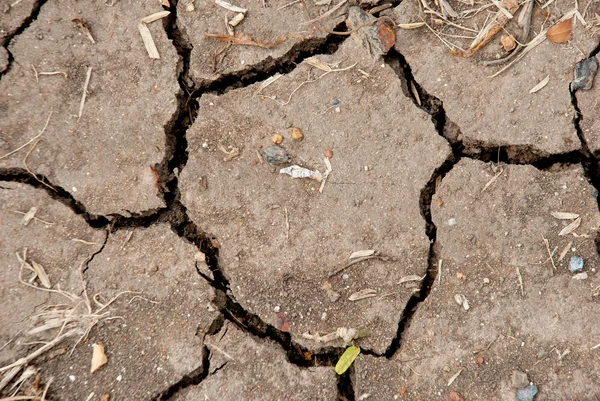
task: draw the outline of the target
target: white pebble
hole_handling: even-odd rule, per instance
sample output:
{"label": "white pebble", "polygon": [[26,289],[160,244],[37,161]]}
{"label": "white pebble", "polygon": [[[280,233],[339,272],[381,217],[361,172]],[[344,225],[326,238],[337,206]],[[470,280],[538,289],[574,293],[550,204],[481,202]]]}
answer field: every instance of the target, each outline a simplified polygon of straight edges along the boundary
{"label": "white pebble", "polygon": [[457,222],[455,218],[452,218],[448,220],[448,225],[451,226],[456,226],[457,224]]}
{"label": "white pebble", "polygon": [[74,382],[76,380],[76,376],[72,375],[69,375],[68,377],[71,382]]}
{"label": "white pebble", "polygon": [[275,312],[279,312],[280,310],[280,306],[275,306],[274,309]]}
{"label": "white pebble", "polygon": [[117,381],[120,382],[122,381],[122,375],[118,375],[116,378]]}
{"label": "white pebble", "polygon": [[483,281],[485,284],[489,284],[490,283],[490,279],[488,278],[484,278]]}

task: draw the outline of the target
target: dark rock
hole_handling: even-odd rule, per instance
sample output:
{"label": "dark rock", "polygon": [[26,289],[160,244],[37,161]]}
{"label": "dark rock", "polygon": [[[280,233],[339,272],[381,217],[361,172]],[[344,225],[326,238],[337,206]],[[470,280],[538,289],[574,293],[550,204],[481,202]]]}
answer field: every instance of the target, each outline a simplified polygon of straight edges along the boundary
{"label": "dark rock", "polygon": [[271,146],[266,148],[261,152],[264,158],[269,164],[276,165],[285,164],[289,162],[290,158],[287,153],[286,150],[279,146]]}
{"label": "dark rock", "polygon": [[535,397],[535,396],[538,392],[538,390],[537,386],[533,385],[523,388],[519,388],[516,393],[516,395],[517,401],[533,401]]}
{"label": "dark rock", "polygon": [[574,72],[574,80],[571,86],[571,90],[574,92],[580,89],[586,90],[590,90],[593,86],[594,79],[596,75],[598,68],[598,62],[595,57],[591,57],[576,64]]}

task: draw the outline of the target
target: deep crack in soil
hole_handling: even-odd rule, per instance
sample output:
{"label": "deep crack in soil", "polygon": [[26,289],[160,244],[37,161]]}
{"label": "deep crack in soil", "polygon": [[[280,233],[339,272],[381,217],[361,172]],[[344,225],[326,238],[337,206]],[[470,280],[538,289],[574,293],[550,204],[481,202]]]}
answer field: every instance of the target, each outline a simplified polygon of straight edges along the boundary
{"label": "deep crack in soil", "polygon": [[[163,160],[154,167],[159,176],[158,183],[167,207],[123,216],[117,213],[105,216],[90,214],[82,203],[76,200],[69,192],[40,175],[33,177],[26,169],[14,168],[0,169],[0,181],[20,182],[45,191],[54,199],[64,204],[94,228],[110,228],[111,232],[123,228],[146,227],[159,222],[168,222],[177,235],[193,244],[206,255],[206,261],[213,277],[198,272],[215,290],[214,304],[224,318],[236,325],[239,329],[256,337],[274,342],[283,348],[290,363],[303,368],[315,366],[334,366],[343,351],[344,347],[326,347],[316,350],[310,350],[293,342],[290,333],[279,330],[243,308],[236,300],[230,289],[229,282],[219,263],[219,243],[189,218],[186,207],[181,203],[177,176],[185,166],[188,158],[186,134],[198,114],[198,98],[205,93],[213,92],[219,94],[262,81],[278,73],[287,74],[306,58],[318,54],[333,54],[347,37],[330,34],[322,39],[312,39],[294,45],[291,50],[279,59],[269,58],[240,72],[225,75],[203,86],[190,85],[189,72],[191,45],[177,25],[177,2],[173,0],[170,15],[164,22],[164,27],[180,57],[178,79],[181,90],[177,99],[178,107],[170,122],[165,127],[165,154]],[[597,158],[590,151],[580,126],[581,117],[575,93],[571,93],[571,101],[576,112],[573,122],[582,146],[581,150],[560,154],[544,155],[527,146],[491,147],[483,143],[462,143],[459,126],[447,119],[441,100],[427,93],[415,80],[411,69],[403,55],[392,49],[384,60],[396,73],[402,84],[404,94],[413,100],[414,104],[429,114],[438,134],[447,140],[453,152],[434,172],[420,194],[420,206],[430,244],[427,273],[419,291],[412,296],[400,316],[395,337],[382,355],[369,350],[362,352],[377,357],[392,358],[402,345],[402,337],[420,303],[427,299],[437,275],[438,251],[436,241],[436,229],[431,216],[431,205],[436,186],[463,157],[488,162],[500,162],[508,164],[528,164],[543,170],[566,164],[582,164],[587,179],[596,188],[600,188],[600,171]],[[200,384],[210,373],[210,349],[203,345],[202,364],[152,398],[156,400],[168,400],[185,388]],[[353,368],[337,378],[338,400],[355,400],[352,380]],[[45,0],[36,1],[32,14],[14,34],[6,40],[7,44],[35,20]],[[600,52],[600,44],[590,55]],[[334,30],[345,28],[340,24]]]}

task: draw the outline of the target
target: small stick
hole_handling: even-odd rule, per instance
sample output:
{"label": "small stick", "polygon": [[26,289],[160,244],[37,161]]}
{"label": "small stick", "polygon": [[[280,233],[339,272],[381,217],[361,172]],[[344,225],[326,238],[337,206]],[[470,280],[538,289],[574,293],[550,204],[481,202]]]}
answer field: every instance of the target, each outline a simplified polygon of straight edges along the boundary
{"label": "small stick", "polygon": [[317,17],[311,20],[303,22],[302,25],[306,25],[314,23],[320,20],[328,17],[331,15],[340,8],[347,3],[348,0],[341,0],[337,5],[333,7],[328,11]]}
{"label": "small stick", "polygon": [[89,245],[101,245],[101,244],[94,242],[89,242],[81,239],[75,238],[73,238],[72,241],[77,242],[84,243],[82,244]]}
{"label": "small stick", "polygon": [[23,165],[24,163],[25,168],[28,172],[30,174],[39,182],[49,188],[56,192],[57,191],[55,188],[41,180],[37,177],[37,175],[32,172],[29,168],[27,164],[27,159],[32,152],[40,141],[42,139],[38,139],[34,144],[30,150],[28,152],[23,160]]}
{"label": "small stick", "polygon": [[503,170],[501,167],[500,171],[498,171],[490,181],[488,181],[482,190],[482,193],[488,189],[503,172]]}
{"label": "small stick", "polygon": [[330,278],[341,272],[351,266],[355,264],[366,260],[373,259],[379,259],[384,261],[388,261],[389,259],[388,258],[376,255],[370,255],[372,256],[361,257],[363,258],[358,258],[349,262],[345,265],[339,268],[333,272],[329,274],[327,278]]}
{"label": "small stick", "polygon": [[285,220],[286,232],[286,239],[289,239],[289,235],[290,227],[288,216],[288,212],[286,207],[284,207]]}
{"label": "small stick", "polygon": [[557,258],[557,263],[561,262],[562,260],[566,255],[570,249],[573,243],[574,242],[570,241],[563,250],[559,256],[558,260]]}
{"label": "small stick", "polygon": [[[55,223],[48,222],[39,218],[38,218],[34,216],[33,219],[37,221],[39,221],[45,224],[50,225],[54,225]],[[28,214],[20,211],[19,211],[12,211],[15,213],[23,215],[24,215]]]}
{"label": "small stick", "polygon": [[592,347],[591,346],[591,350],[592,350],[600,348],[600,343],[596,345]]}
{"label": "small stick", "polygon": [[518,267],[516,267],[516,270],[518,277],[520,287],[522,296],[524,297],[524,293],[523,282],[522,276]]}
{"label": "small stick", "polygon": [[87,91],[92,72],[92,68],[91,66],[87,68],[87,70],[86,77],[84,85],[83,92],[80,104],[78,116],[77,122],[78,120],[78,123],[82,115],[85,102],[87,94]]}
{"label": "small stick", "polygon": [[541,234],[543,241],[546,247],[547,251],[548,254],[554,270],[556,270],[556,266],[553,259],[553,252],[551,253],[549,246],[549,241]]}
{"label": "small stick", "polygon": [[96,43],[94,39],[89,30],[82,19],[77,17],[72,19],[73,22],[77,22],[80,28],[86,35],[89,40],[94,44]]}
{"label": "small stick", "polygon": [[452,385],[452,384],[458,377],[462,372],[464,369],[465,368],[461,368],[455,375],[451,377],[447,384],[448,387]]}
{"label": "small stick", "polygon": [[33,70],[35,75],[36,81],[37,82],[39,83],[39,78],[38,73],[34,66],[35,65],[31,65],[31,66]]}
{"label": "small stick", "polygon": [[440,259],[438,263],[438,285],[440,285],[441,284],[442,270],[443,259]]}
{"label": "small stick", "polygon": [[277,11],[279,11],[290,6],[301,2],[301,0],[295,0],[282,6],[277,9]]}
{"label": "small stick", "polygon": [[[58,71],[54,71],[52,72],[39,72],[37,75],[64,75],[65,79],[68,79],[68,75],[66,72]],[[37,80],[37,76],[36,77]]]}
{"label": "small stick", "polygon": [[486,348],[478,350],[472,351],[474,355],[480,352],[489,350],[490,348],[500,336],[501,335],[497,335],[494,340],[491,341]]}
{"label": "small stick", "polygon": [[45,131],[49,123],[52,112],[50,112],[45,124],[43,128],[38,135],[37,135],[30,140],[26,143],[18,148],[0,157],[0,161],[1,160],[19,151],[33,142],[41,136]]}

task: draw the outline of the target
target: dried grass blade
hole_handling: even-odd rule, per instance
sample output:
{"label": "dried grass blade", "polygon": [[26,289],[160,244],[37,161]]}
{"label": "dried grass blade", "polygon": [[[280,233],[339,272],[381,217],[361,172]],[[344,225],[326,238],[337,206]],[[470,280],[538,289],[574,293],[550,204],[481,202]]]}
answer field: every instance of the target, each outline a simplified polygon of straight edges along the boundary
{"label": "dried grass blade", "polygon": [[362,250],[354,252],[350,255],[349,259],[354,259],[358,258],[363,257],[374,255],[375,251],[376,250]]}
{"label": "dried grass blade", "polygon": [[417,29],[422,27],[426,25],[425,24],[424,22],[417,22],[415,23],[411,23],[399,24],[396,26],[402,29],[409,30]]}
{"label": "dried grass blade", "polygon": [[562,220],[572,220],[576,219],[580,217],[580,215],[576,213],[566,212],[551,212],[551,215],[557,219]]}
{"label": "dried grass blade", "polygon": [[331,67],[330,67],[326,64],[322,62],[315,56],[312,56],[304,60],[306,63],[325,72],[329,72],[332,71]]}
{"label": "dried grass blade", "polygon": [[148,28],[145,23],[141,22],[138,24],[138,28],[143,41],[145,47],[150,58],[155,59],[161,59],[157,49],[150,32]]}
{"label": "dried grass blade", "polygon": [[377,296],[376,295],[376,290],[372,289],[366,289],[359,291],[352,294],[350,296],[348,299],[351,301],[356,301],[373,297]]}
{"label": "dried grass blade", "polygon": [[141,19],[141,22],[148,24],[163,18],[167,17],[172,12],[168,11],[162,11],[147,16]]}
{"label": "dried grass blade", "polygon": [[569,234],[576,230],[580,225],[581,223],[581,217],[579,217],[571,223],[562,229],[558,235],[560,236],[564,236]]}
{"label": "dried grass blade", "polygon": [[215,3],[220,6],[230,11],[235,12],[241,13],[245,13],[249,10],[231,4],[223,0],[215,0]]}
{"label": "dried grass blade", "polygon": [[530,90],[529,93],[535,93],[542,89],[543,88],[548,84],[550,79],[550,75],[546,75],[548,76],[545,78],[539,83]]}
{"label": "dried grass blade", "polygon": [[42,265],[41,265],[33,260],[32,259],[33,268],[38,277],[40,281],[44,287],[49,288],[51,288],[51,283],[48,276],[45,271],[45,270]]}
{"label": "dried grass blade", "polygon": [[399,282],[399,284],[402,284],[407,282],[416,281],[421,281],[424,277],[423,275],[423,277],[416,275],[409,275],[402,277]]}

